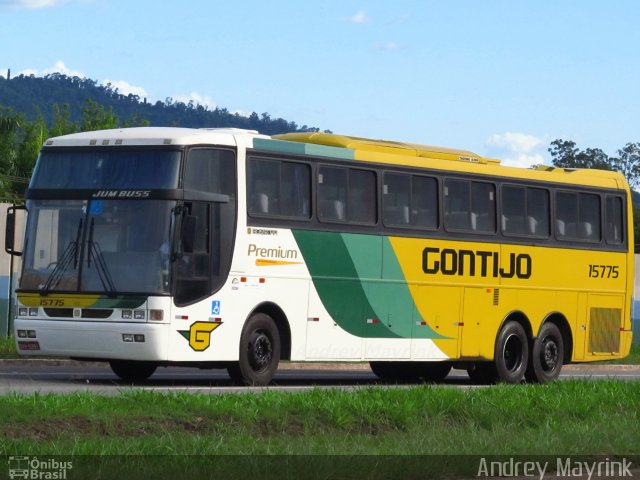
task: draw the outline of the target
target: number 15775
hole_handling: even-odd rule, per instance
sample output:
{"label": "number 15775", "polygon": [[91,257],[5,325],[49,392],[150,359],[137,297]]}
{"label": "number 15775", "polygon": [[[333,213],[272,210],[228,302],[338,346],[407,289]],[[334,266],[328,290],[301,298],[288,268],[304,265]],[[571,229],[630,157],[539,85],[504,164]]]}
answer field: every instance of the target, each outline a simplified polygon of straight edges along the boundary
{"label": "number 15775", "polygon": [[609,278],[614,279],[619,277],[619,266],[609,265],[603,265],[589,264],[589,278]]}

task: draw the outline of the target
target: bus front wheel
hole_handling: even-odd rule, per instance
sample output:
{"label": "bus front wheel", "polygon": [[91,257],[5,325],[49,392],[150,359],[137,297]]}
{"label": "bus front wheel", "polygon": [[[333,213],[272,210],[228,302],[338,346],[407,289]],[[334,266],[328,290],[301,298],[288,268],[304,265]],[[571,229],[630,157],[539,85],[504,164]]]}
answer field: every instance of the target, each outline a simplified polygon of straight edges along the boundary
{"label": "bus front wheel", "polygon": [[227,370],[234,383],[256,386],[265,386],[271,382],[279,363],[281,346],[279,334],[276,326],[271,317],[262,313],[258,313],[251,316],[245,325],[241,334],[239,352],[239,361],[230,365]]}
{"label": "bus front wheel", "polygon": [[527,381],[542,383],[548,383],[558,378],[563,364],[564,352],[564,347],[562,335],[560,331],[556,325],[552,323],[545,323],[540,330],[539,334],[533,343],[531,356],[526,374]]}
{"label": "bus front wheel", "polygon": [[124,381],[137,382],[146,380],[156,371],[157,365],[153,363],[140,361],[134,361],[112,360],[109,363],[113,372]]}

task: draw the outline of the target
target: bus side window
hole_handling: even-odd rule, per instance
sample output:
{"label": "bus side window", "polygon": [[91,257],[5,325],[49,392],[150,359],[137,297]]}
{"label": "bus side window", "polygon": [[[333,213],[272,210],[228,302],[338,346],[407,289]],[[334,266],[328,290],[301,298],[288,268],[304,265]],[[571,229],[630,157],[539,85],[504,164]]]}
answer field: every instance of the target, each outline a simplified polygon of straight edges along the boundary
{"label": "bus side window", "polygon": [[601,219],[600,196],[593,194],[581,194],[579,194],[580,205],[579,228],[578,237],[584,240],[596,242],[600,241],[601,237],[600,225]]}
{"label": "bus side window", "polygon": [[600,223],[601,219],[600,198],[598,195],[581,193],[565,192],[558,192],[556,195],[556,234],[559,239],[572,239],[580,241],[599,242],[601,238]]}
{"label": "bus side window", "polygon": [[249,214],[267,215],[268,214],[279,214],[280,209],[279,194],[279,163],[275,161],[250,158],[247,164],[248,190],[248,208]]}
{"label": "bus side window", "polygon": [[308,164],[287,162],[282,162],[281,167],[281,183],[280,188],[282,201],[281,204],[281,215],[291,217],[297,217],[306,219],[310,218],[311,182],[310,168]]}
{"label": "bus side window", "polygon": [[549,193],[546,189],[532,188],[527,188],[527,220],[526,224],[529,234],[541,237],[549,237],[550,216],[549,205]]}
{"label": "bus side window", "polygon": [[469,191],[471,182],[447,179],[445,182],[444,197],[444,218],[445,228],[453,230],[470,230],[470,198]]}
{"label": "bus side window", "polygon": [[320,220],[329,221],[344,221],[346,217],[347,191],[347,169],[320,166],[318,176],[318,216]]}
{"label": "bus side window", "polygon": [[412,176],[411,201],[411,225],[418,227],[430,229],[434,229],[438,228],[438,183],[436,179],[431,177],[416,176]]}
{"label": "bus side window", "polygon": [[526,209],[525,196],[525,188],[505,185],[502,189],[502,203],[501,226],[503,233],[517,235],[522,235],[526,233],[525,226]]}
{"label": "bus side window", "polygon": [[556,195],[555,222],[556,232],[556,236],[560,239],[575,238],[577,230],[576,223],[577,225],[578,204],[577,193],[559,192]]}
{"label": "bus side window", "polygon": [[402,226],[409,225],[410,221],[409,209],[410,207],[410,196],[411,192],[409,175],[384,173],[383,200],[383,221],[385,225],[394,226]]}
{"label": "bus side window", "polygon": [[235,173],[235,156],[233,152],[229,150],[196,148],[190,151],[188,157],[184,183],[185,189],[213,193],[218,193],[235,197],[236,182]]}
{"label": "bus side window", "polygon": [[619,197],[607,196],[606,201],[606,215],[605,219],[606,225],[606,237],[607,243],[614,244],[621,244],[623,241],[622,230],[623,232],[623,205],[622,198]]}
{"label": "bus side window", "polygon": [[376,177],[373,171],[350,169],[349,174],[348,215],[348,220],[355,223],[364,223],[371,224],[376,223]]}
{"label": "bus side window", "polygon": [[473,231],[483,233],[491,233],[495,232],[495,188],[493,184],[478,182],[471,182],[471,226]]}

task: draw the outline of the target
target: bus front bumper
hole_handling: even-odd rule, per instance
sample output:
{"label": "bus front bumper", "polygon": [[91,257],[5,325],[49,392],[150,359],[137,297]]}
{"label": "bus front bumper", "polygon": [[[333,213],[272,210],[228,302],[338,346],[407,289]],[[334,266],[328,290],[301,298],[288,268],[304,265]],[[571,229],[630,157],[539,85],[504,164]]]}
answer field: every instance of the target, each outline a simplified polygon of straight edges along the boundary
{"label": "bus front bumper", "polygon": [[17,351],[20,355],[31,356],[53,356],[83,358],[92,358],[104,360],[115,359],[149,361],[167,361],[168,340],[169,330],[167,324],[153,324],[145,323],[60,321],[15,319],[14,330]]}

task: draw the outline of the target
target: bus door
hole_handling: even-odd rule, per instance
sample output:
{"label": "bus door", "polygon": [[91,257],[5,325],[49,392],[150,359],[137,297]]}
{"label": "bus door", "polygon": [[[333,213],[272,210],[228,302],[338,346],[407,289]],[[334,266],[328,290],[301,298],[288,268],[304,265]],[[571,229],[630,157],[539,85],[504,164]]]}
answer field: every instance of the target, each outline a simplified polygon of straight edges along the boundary
{"label": "bus door", "polygon": [[467,287],[464,291],[464,308],[460,357],[467,358],[489,357],[493,352],[500,316],[498,312],[500,289],[491,287]]}

